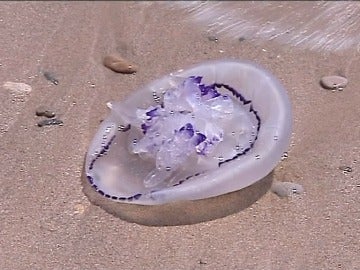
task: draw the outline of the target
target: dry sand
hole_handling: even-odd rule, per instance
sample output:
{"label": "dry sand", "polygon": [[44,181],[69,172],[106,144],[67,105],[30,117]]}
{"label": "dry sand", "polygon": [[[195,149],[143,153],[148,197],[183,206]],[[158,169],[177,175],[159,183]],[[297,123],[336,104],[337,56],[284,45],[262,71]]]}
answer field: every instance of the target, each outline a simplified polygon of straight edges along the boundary
{"label": "dry sand", "polygon": [[[338,54],[305,51],[268,42],[261,46],[246,41],[209,41],[206,32],[182,21],[182,14],[164,9],[161,3],[103,2],[0,2],[1,45],[0,58],[0,83],[21,82],[32,86],[32,92],[22,95],[13,95],[3,87],[0,88],[0,149],[1,153],[0,226],[0,269],[287,269],[360,269],[360,150],[360,90],[360,63],[359,52],[352,50]],[[271,70],[282,82],[288,91],[293,105],[294,115],[294,132],[288,158],[279,164],[272,175],[275,180],[297,182],[305,187],[305,193],[294,197],[282,199],[268,191],[272,180],[266,179],[247,189],[204,202],[156,208],[121,206],[116,210],[102,201],[84,193],[81,177],[85,152],[101,120],[107,115],[106,101],[122,100],[132,91],[158,77],[173,71],[206,60],[226,57],[252,60]],[[119,53],[139,66],[139,71],[134,75],[116,74],[102,65],[102,56],[113,52]],[[41,105],[51,106],[64,122],[63,126],[36,127],[35,109]],[[323,75],[344,74],[349,80],[349,85],[342,92],[333,92],[322,89],[318,82]],[[60,84],[55,85],[46,79],[40,72],[52,72]],[[352,172],[344,174],[338,166],[351,166]]]}

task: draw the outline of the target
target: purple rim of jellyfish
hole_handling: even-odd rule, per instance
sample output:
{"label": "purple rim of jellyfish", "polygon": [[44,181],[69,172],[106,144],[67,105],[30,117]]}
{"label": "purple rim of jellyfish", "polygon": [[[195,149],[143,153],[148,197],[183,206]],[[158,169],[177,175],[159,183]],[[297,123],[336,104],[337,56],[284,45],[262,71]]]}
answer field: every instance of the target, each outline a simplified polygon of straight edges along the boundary
{"label": "purple rim of jellyfish", "polygon": [[[226,84],[216,83],[209,85],[200,84],[202,79],[202,76],[190,76],[189,78],[193,80],[196,84],[197,83],[201,91],[201,96],[209,95],[210,98],[220,96],[220,95],[216,89],[222,87],[229,91],[235,97],[244,105],[250,104],[249,111],[251,113],[255,116],[257,123],[257,132],[254,139],[249,146],[242,151],[231,158],[220,162],[218,164],[219,167],[225,163],[232,161],[245,154],[252,149],[258,137],[258,135],[261,125],[261,120],[259,116],[257,111],[253,108],[251,100],[248,100],[232,87]],[[103,196],[110,199],[118,201],[130,201],[137,200],[144,194],[138,193],[132,196],[128,197],[122,197],[114,196],[107,194],[99,188],[94,182],[93,177],[87,174],[87,178],[91,186],[99,193]],[[206,136],[204,134],[195,131],[190,123],[188,123],[180,129],[179,132],[186,132],[191,138],[195,133],[196,139],[196,145],[198,145],[206,140]],[[103,156],[106,155],[110,147],[116,136],[114,134],[107,144],[103,146],[100,151],[93,159],[90,163],[88,169],[90,172],[93,168],[96,161]],[[188,180],[192,178],[200,175],[205,172],[199,172],[192,175],[186,177],[172,186],[177,186]],[[153,117],[158,116],[157,111],[157,107],[145,113],[150,119]],[[124,127],[119,127],[119,132],[126,132],[131,129],[131,125]],[[145,135],[148,126],[144,123],[141,127]],[[158,190],[153,190],[149,192],[150,194]],[[159,106],[163,107],[163,103]]]}

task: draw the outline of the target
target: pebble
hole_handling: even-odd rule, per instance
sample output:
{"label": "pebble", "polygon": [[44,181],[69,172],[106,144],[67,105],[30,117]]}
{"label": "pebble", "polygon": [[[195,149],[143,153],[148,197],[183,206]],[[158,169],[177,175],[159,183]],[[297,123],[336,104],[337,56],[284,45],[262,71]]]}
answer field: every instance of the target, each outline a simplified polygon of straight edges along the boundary
{"label": "pebble", "polygon": [[45,106],[39,106],[36,110],[36,115],[39,116],[44,116],[48,118],[52,118],[55,117],[56,114],[49,108]]}
{"label": "pebble", "polygon": [[323,88],[330,90],[342,90],[346,87],[348,83],[348,79],[344,77],[340,76],[332,75],[334,76],[325,76],[321,78],[320,83]]}
{"label": "pebble", "polygon": [[63,125],[63,121],[55,118],[50,118],[52,119],[46,119],[39,122],[38,123],[37,125],[40,127],[46,126],[49,125]]}
{"label": "pebble", "polygon": [[30,85],[23,83],[12,82],[8,81],[3,84],[3,87],[8,90],[18,93],[28,93],[32,91],[32,87]]}
{"label": "pebble", "polygon": [[304,192],[304,188],[299,184],[294,183],[290,182],[274,182],[271,187],[271,191],[277,195],[281,198],[288,197],[294,194],[300,194]]}
{"label": "pebble", "polygon": [[115,54],[111,54],[104,57],[103,61],[103,65],[108,68],[114,71],[115,72],[127,74],[131,74],[137,72],[138,67],[135,65],[126,60],[120,56]]}
{"label": "pebble", "polygon": [[49,72],[44,72],[43,74],[45,78],[51,82],[55,85],[58,85],[59,83],[59,81]]}

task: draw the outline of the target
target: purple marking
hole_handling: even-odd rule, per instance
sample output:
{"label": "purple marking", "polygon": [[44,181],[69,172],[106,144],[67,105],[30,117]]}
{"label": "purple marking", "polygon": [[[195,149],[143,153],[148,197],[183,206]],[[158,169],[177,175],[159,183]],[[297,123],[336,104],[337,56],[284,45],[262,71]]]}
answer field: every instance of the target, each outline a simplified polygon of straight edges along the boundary
{"label": "purple marking", "polygon": [[143,132],[143,134],[146,134],[147,131],[150,126],[149,126],[144,123],[142,125],[141,123],[141,128]]}
{"label": "purple marking", "polygon": [[207,95],[208,92],[213,89],[212,86],[207,86],[203,84],[202,84],[198,86],[200,87],[199,88],[201,92],[201,94],[202,96]]}
{"label": "purple marking", "polygon": [[206,140],[206,136],[203,134],[199,132],[196,133],[195,141],[195,145],[199,145],[201,143]]}
{"label": "purple marking", "polygon": [[194,131],[193,127],[191,123],[187,123],[187,124],[184,125],[186,126],[181,127],[179,131],[180,132],[187,135],[189,138],[193,137],[194,133]]}
{"label": "purple marking", "polygon": [[230,86],[225,84],[223,84],[215,83],[214,86],[218,88],[224,87],[225,89],[229,91],[236,97],[245,105],[250,104],[250,106],[249,111],[254,114],[257,121],[257,133],[253,141],[248,148],[245,149],[241,152],[235,155],[234,157],[221,162],[220,161],[218,165],[220,166],[224,163],[234,160],[241,156],[245,154],[253,148],[254,144],[258,137],[258,135],[261,125],[261,120],[259,116],[257,111],[253,108],[251,100],[247,100],[236,90]]}
{"label": "purple marking", "polygon": [[151,110],[147,112],[146,111],[146,115],[150,117],[150,119],[153,117],[157,116],[160,114],[157,112],[158,108],[155,108]]}
{"label": "purple marking", "polygon": [[189,79],[190,79],[194,82],[198,84],[200,84],[201,80],[202,80],[202,76],[190,76]]}

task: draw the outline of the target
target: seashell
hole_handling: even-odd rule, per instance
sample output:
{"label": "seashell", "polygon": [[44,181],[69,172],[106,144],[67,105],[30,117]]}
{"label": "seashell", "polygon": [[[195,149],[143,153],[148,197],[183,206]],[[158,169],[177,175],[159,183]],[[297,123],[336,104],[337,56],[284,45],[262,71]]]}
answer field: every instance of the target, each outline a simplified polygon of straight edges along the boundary
{"label": "seashell", "polygon": [[262,179],[274,169],[289,145],[292,128],[292,118],[291,105],[286,91],[275,77],[257,64],[248,61],[218,60],[203,63],[168,75],[154,81],[135,92],[123,102],[115,102],[108,104],[110,115],[102,122],[91,143],[85,159],[85,174],[90,185],[103,196],[112,200],[127,203],[147,205],[154,205],[186,200],[197,200],[213,197],[242,189]]}
{"label": "seashell", "polygon": [[103,65],[114,71],[119,73],[130,74],[137,72],[137,66],[128,62],[128,61],[119,56],[120,55],[110,54],[112,55],[105,56],[103,60]]}

